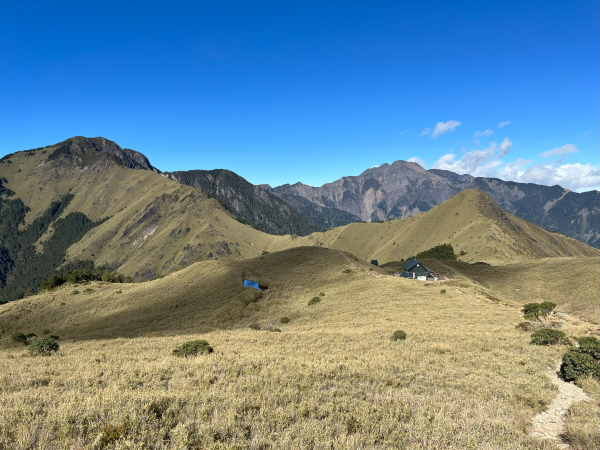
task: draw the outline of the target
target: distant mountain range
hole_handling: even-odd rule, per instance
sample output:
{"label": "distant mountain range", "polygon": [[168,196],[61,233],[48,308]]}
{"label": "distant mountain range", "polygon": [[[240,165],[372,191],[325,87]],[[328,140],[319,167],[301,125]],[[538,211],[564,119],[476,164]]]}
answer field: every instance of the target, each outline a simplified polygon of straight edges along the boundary
{"label": "distant mountain range", "polygon": [[300,183],[292,185],[287,184],[273,188],[261,185],[268,191],[282,198],[301,197],[321,207],[335,208],[356,215],[366,222],[405,218],[429,210],[462,190],[477,189],[489,194],[502,209],[548,230],[558,232],[600,249],[600,193],[596,191],[576,193],[557,185],[551,186],[506,181],[495,178],[475,177],[436,169],[426,170],[414,162],[397,161],[392,164],[386,164],[366,170],[358,176],[348,176],[319,187],[314,187]]}

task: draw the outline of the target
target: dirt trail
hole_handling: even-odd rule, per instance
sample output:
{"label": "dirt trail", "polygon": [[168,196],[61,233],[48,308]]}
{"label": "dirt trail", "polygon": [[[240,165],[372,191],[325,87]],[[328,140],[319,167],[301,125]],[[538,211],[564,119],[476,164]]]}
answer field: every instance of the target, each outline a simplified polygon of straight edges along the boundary
{"label": "dirt trail", "polygon": [[546,374],[559,388],[559,393],[556,398],[552,401],[547,410],[535,416],[528,430],[530,435],[542,439],[549,439],[555,442],[559,448],[564,449],[570,448],[570,446],[562,441],[560,436],[564,431],[564,417],[571,404],[580,401],[591,401],[591,399],[582,389],[571,383],[566,382],[560,379],[557,374],[559,365],[556,370],[548,368]]}

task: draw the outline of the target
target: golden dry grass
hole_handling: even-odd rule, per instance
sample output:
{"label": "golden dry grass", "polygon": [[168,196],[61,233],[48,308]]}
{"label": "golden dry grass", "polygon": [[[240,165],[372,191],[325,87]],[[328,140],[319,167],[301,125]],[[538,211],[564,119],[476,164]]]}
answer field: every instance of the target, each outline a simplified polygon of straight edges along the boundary
{"label": "golden dry grass", "polygon": [[558,310],[572,314],[595,323],[600,323],[600,257],[581,257],[545,258],[540,260],[500,266],[474,265],[461,262],[424,260],[424,264],[434,270],[472,280],[506,298],[523,304],[534,302],[552,301],[559,306]]}
{"label": "golden dry grass", "polygon": [[[377,277],[368,265],[329,249],[299,248],[242,261],[201,262],[157,281],[135,285],[94,284],[95,293],[71,295],[72,286],[0,307],[0,325],[5,331],[0,343],[0,448],[89,448],[118,436],[105,448],[360,448],[551,449],[554,444],[531,438],[524,432],[529,419],[556,395],[556,389],[543,372],[559,358],[565,348],[530,346],[528,334],[514,330],[522,318],[519,305],[506,300],[495,301],[481,295],[481,288],[467,281],[446,284],[447,294],[440,294],[440,286],[390,277]],[[50,357],[27,357],[23,347],[9,342],[8,333],[19,330],[39,334],[45,327],[62,336],[60,353]],[[173,348],[189,339],[207,339],[215,349],[215,354],[182,360],[170,354]],[[269,284],[268,295],[257,301],[251,289],[240,287],[244,276]],[[250,323],[270,324],[285,315],[292,320],[278,333],[248,329]],[[405,341],[391,342],[391,334],[400,328],[409,335]],[[322,292],[321,303],[308,307],[308,300]],[[570,335],[582,331],[567,324],[565,329]]]}

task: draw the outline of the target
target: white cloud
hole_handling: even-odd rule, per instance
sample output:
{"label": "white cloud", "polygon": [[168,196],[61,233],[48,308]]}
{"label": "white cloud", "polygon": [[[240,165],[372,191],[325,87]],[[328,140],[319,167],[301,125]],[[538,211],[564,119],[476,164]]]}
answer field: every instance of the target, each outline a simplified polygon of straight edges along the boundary
{"label": "white cloud", "polygon": [[549,151],[543,152],[538,155],[544,158],[550,158],[556,156],[561,156],[563,157],[570,153],[578,153],[578,151],[575,146],[576,145],[571,144],[567,144]]}
{"label": "white cloud", "polygon": [[447,122],[438,122],[433,130],[429,128],[425,128],[419,136],[430,135],[434,139],[445,133],[449,131],[452,131],[462,123],[455,120],[450,120]]}
{"label": "white cloud", "polygon": [[422,167],[426,167],[426,162],[420,158],[418,157],[412,157],[408,159],[408,162],[414,162],[418,164]]}
{"label": "white cloud", "polygon": [[477,139],[481,137],[487,137],[492,135],[493,133],[493,131],[486,129],[485,131],[481,132],[478,130],[476,132],[473,136],[474,139]]}
{"label": "white cloud", "polygon": [[498,130],[499,129],[510,124],[512,122],[508,121],[504,121],[506,122],[500,122],[498,126]]}
{"label": "white cloud", "polygon": [[585,137],[594,133],[593,132],[592,130],[588,130],[590,131],[586,131],[584,132],[582,137]]}
{"label": "white cloud", "polygon": [[502,158],[503,157],[510,152],[511,146],[512,148],[513,143],[509,138],[505,138],[501,144],[500,145],[501,152],[499,153],[498,158]]}
{"label": "white cloud", "polygon": [[405,130],[403,131],[402,131],[398,134],[402,135],[410,132],[408,131],[410,130]]}
{"label": "white cloud", "polygon": [[569,154],[577,152],[574,145],[570,144],[539,154],[544,158],[556,156],[561,156],[561,160],[534,164],[532,160],[527,160],[520,158],[506,164],[501,158],[508,155],[513,143],[506,137],[499,147],[493,142],[488,149],[481,150],[472,150],[466,153],[459,159],[452,153],[444,155],[433,164],[433,168],[448,170],[462,174],[469,174],[476,176],[494,177],[511,181],[549,185],[560,185],[573,191],[589,189],[600,185],[600,166],[595,166],[590,163],[562,164],[562,160]]}

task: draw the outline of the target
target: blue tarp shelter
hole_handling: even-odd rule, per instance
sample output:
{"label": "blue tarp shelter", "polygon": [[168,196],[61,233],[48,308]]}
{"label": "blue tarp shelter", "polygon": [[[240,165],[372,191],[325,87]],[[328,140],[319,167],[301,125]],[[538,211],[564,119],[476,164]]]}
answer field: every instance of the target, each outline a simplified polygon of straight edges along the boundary
{"label": "blue tarp shelter", "polygon": [[244,280],[244,286],[247,287],[251,287],[257,289],[258,291],[262,291],[259,286],[259,283],[254,281],[248,280]]}

